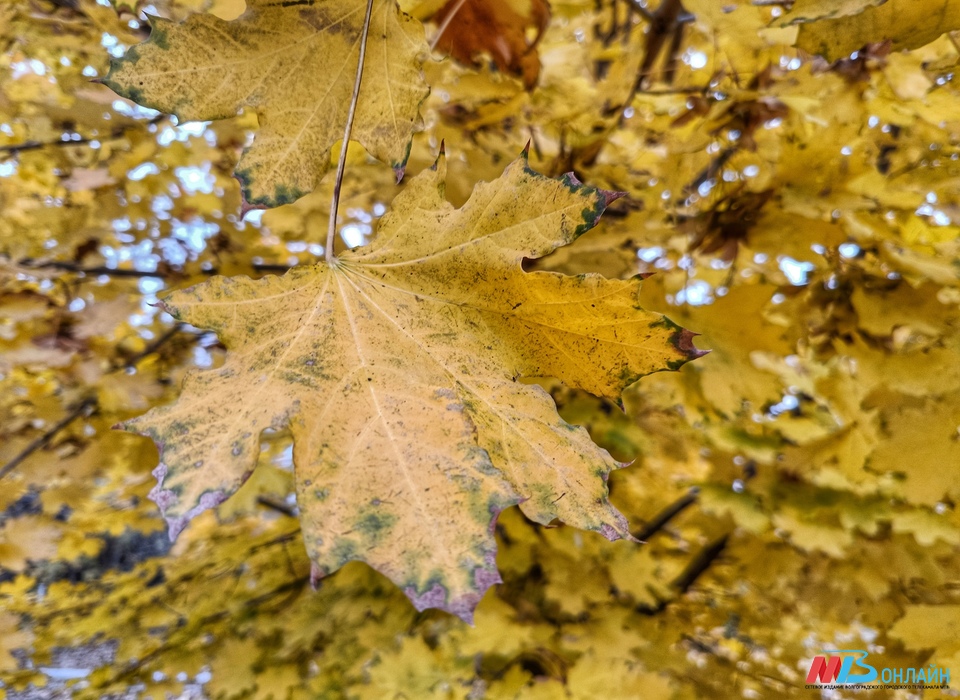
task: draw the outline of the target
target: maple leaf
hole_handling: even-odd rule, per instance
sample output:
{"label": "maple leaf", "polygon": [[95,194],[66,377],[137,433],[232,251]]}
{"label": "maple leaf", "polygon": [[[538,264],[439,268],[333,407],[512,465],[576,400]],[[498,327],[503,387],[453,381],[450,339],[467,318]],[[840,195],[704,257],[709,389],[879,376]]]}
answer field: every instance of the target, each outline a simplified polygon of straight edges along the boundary
{"label": "maple leaf", "polygon": [[[437,13],[434,20],[442,27],[435,46],[464,64],[475,64],[480,53],[489,53],[500,70],[520,77],[528,90],[534,87],[539,76],[541,64],[536,48],[550,20],[550,8],[546,0],[527,0],[523,3],[512,0],[449,0]],[[536,36],[530,41],[527,36],[527,27],[536,29]]]}
{"label": "maple leaf", "polygon": [[931,42],[944,33],[960,28],[960,0],[888,0],[882,3],[862,0],[847,2],[823,3],[837,6],[834,13],[797,20],[801,26],[795,46],[812,53],[818,53],[831,60],[843,58],[870,43],[891,41],[893,51],[916,48]]}
{"label": "maple leaf", "polygon": [[[211,15],[194,14],[181,24],[152,17],[150,40],[130,49],[122,59],[114,60],[104,82],[116,92],[139,103],[191,121],[233,118],[242,106],[256,109],[261,127],[252,145],[245,150],[236,170],[247,204],[271,207],[294,201],[315,188],[327,169],[330,149],[343,133],[354,85],[366,5],[365,0],[313,0],[293,3],[270,0],[253,0],[242,17],[228,22]],[[375,0],[352,136],[377,158],[390,164],[401,177],[408,157],[412,135],[420,126],[419,105],[429,92],[421,73],[422,57],[427,51],[422,24],[400,12],[394,0]]]}
{"label": "maple leaf", "polygon": [[351,560],[365,561],[400,585],[418,608],[439,607],[469,620],[483,592],[498,580],[493,525],[500,510],[517,503],[531,520],[548,525],[554,519],[616,539],[630,537],[626,520],[607,500],[606,476],[619,465],[580,428],[564,422],[544,389],[516,381],[519,376],[552,376],[597,395],[618,398],[622,389],[646,373],[677,367],[698,355],[689,332],[636,304],[640,281],[522,271],[522,259],[541,257],[592,227],[614,194],[582,185],[570,175],[556,181],[529,170],[524,153],[497,181],[480,185],[459,211],[444,200],[444,159],[414,179],[395,200],[372,245],[346,252],[332,263],[294,269],[282,277],[215,279],[169,296],[164,307],[178,319],[216,332],[231,351],[223,368],[188,374],[179,401],[128,422],[125,427],[153,438],[162,451],[153,498],[163,510],[173,537],[197,514],[224,501],[245,481],[256,463],[261,430],[289,426],[293,434],[297,493],[304,538],[317,575],[326,575]]}
{"label": "maple leaf", "polygon": [[868,8],[883,4],[888,0],[797,0],[790,9],[777,20],[778,26],[787,26],[825,19],[839,18],[859,14]]}

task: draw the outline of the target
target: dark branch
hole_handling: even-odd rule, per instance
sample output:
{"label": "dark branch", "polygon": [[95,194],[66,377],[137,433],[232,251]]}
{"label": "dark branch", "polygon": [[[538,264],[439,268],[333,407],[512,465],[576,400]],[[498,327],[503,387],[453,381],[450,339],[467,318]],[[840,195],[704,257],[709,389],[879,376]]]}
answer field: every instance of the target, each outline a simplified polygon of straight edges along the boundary
{"label": "dark branch", "polygon": [[673,519],[696,501],[698,497],[699,489],[693,488],[682,497],[662,510],[633,535],[641,541],[645,541],[661,530]]}
{"label": "dark branch", "polygon": [[3,478],[36,451],[45,447],[52,441],[54,437],[87,411],[95,407],[98,402],[95,397],[88,397],[75,407],[60,421],[49,430],[28,445],[10,461],[0,469],[0,479]]}
{"label": "dark branch", "polygon": [[727,533],[712,542],[698,552],[676,579],[670,585],[677,589],[681,594],[687,592],[696,581],[713,563],[726,547],[730,535]]}
{"label": "dark branch", "polygon": [[637,612],[646,615],[654,615],[663,611],[669,604],[688,591],[702,574],[706,571],[722,552],[726,546],[730,533],[726,533],[703,548],[697,554],[671,583],[670,587],[676,591],[676,596],[666,599],[658,600],[657,604],[653,606],[642,604],[636,607]]}
{"label": "dark branch", "polygon": [[[0,154],[17,154],[25,151],[38,150],[47,147],[60,147],[74,145],[89,145],[93,142],[99,140],[99,138],[83,137],[79,139],[63,139],[45,142],[35,141],[29,141],[18,144],[0,146]],[[142,124],[149,126],[160,122],[167,118],[167,114],[161,113],[147,120],[113,130],[111,136],[116,137],[122,135],[126,131]]]}
{"label": "dark branch", "polygon": [[133,278],[152,277],[163,278],[164,274],[156,271],[150,272],[137,270],[108,268],[104,266],[84,267],[72,262],[64,261],[37,261],[29,259],[20,260],[18,264],[26,268],[39,269],[55,269],[85,275],[107,275],[117,277],[129,277]]}
{"label": "dark branch", "polygon": [[252,546],[250,550],[251,554],[261,549],[279,544],[282,544],[294,540],[300,536],[301,532],[300,526],[292,530],[282,534],[268,541]]}
{"label": "dark branch", "polygon": [[[149,277],[162,279],[166,279],[180,274],[179,270],[174,270],[170,273],[158,271],[145,271],[129,269],[120,269],[101,266],[85,267],[76,263],[67,261],[39,261],[29,258],[16,262],[20,266],[30,269],[54,269],[86,276],[108,275],[114,277],[141,278]],[[267,263],[251,263],[251,268],[258,272],[276,272],[283,273],[292,268],[288,265]],[[219,269],[204,270],[204,274],[214,275],[219,273]]]}
{"label": "dark branch", "polygon": [[271,509],[290,517],[296,517],[297,513],[296,508],[277,498],[266,495],[261,495],[257,497],[257,503]]}
{"label": "dark branch", "polygon": [[715,178],[730,159],[739,150],[735,147],[727,147],[716,156],[697,176],[692,182],[685,186],[683,190],[684,194],[688,194],[698,191],[701,185],[707,181]]}
{"label": "dark branch", "polygon": [[50,146],[87,145],[95,139],[84,138],[77,140],[72,140],[66,139],[55,141],[46,142],[30,141],[19,144],[0,146],[0,154],[17,154],[25,151],[38,150]]}
{"label": "dark branch", "polygon": [[[91,411],[98,405],[98,399],[94,397],[88,397],[75,407],[60,421],[49,430],[28,445],[10,461],[0,469],[0,479],[2,479],[35,452],[46,447],[53,439],[59,433],[86,412]],[[112,372],[133,367],[147,356],[155,352],[175,335],[182,330],[184,324],[178,323],[141,351],[123,363],[113,367]]]}
{"label": "dark branch", "polygon": [[130,358],[123,364],[114,368],[114,371],[121,369],[132,368],[143,359],[156,351],[178,333],[183,329],[184,324],[178,322],[169,329],[152,343],[150,344],[141,351]]}

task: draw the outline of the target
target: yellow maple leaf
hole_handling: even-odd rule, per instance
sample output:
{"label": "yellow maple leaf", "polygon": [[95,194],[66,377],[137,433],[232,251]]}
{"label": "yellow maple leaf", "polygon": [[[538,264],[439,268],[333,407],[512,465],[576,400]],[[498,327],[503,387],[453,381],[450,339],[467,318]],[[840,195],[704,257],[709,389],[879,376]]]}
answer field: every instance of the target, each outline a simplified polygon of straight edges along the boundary
{"label": "yellow maple leaf", "polygon": [[530,171],[525,156],[512,164],[498,181],[478,185],[471,199],[459,211],[444,200],[444,160],[415,178],[394,202],[372,245],[346,252],[332,263],[294,269],[283,277],[215,279],[168,297],[164,307],[177,318],[216,332],[231,350],[223,368],[188,374],[179,402],[128,422],[125,427],[152,437],[162,449],[153,498],[163,510],[174,536],[197,514],[222,502],[244,482],[256,464],[261,430],[289,426],[293,434],[297,493],[306,545],[318,577],[352,560],[365,561],[400,585],[418,608],[441,607],[469,620],[482,593],[498,580],[492,524],[501,510],[518,502],[526,516],[545,525],[555,519],[614,538],[630,537],[626,519],[607,501],[607,475],[620,465],[591,441],[585,429],[563,422],[549,396],[541,387],[516,381],[519,376],[552,376],[592,393],[618,399],[623,388],[645,374],[678,367],[698,355],[689,332],[637,305],[640,281],[522,271],[522,259],[541,257],[591,228],[614,194],[584,186],[571,176],[555,180]]}
{"label": "yellow maple leaf", "polygon": [[842,58],[870,43],[890,41],[894,50],[911,49],[925,45],[945,33],[960,28],[960,0],[888,0],[882,3],[866,2],[861,0],[844,3],[831,3],[837,5],[849,5],[855,14],[840,12],[801,25],[796,44],[800,48],[813,53],[818,53],[831,60]]}
{"label": "yellow maple leaf", "polygon": [[419,637],[407,637],[401,641],[400,647],[397,651],[389,650],[381,655],[380,662],[371,666],[369,670],[370,686],[361,697],[368,698],[445,698],[450,697],[450,688],[451,662],[433,650]]}
{"label": "yellow maple leaf", "polygon": [[250,638],[242,639],[228,638],[217,648],[215,656],[210,661],[211,672],[210,689],[215,696],[235,697],[254,687],[257,681],[257,676],[252,667],[259,657],[260,651],[257,647],[254,639]]}
{"label": "yellow maple leaf", "polygon": [[956,632],[957,624],[960,619],[960,605],[930,605],[923,604],[906,606],[905,614],[892,626],[889,633],[891,637],[898,639],[908,648],[917,649],[936,649],[939,657],[942,657],[960,650],[960,646]]}
{"label": "yellow maple leaf", "polygon": [[[118,93],[139,103],[191,121],[231,118],[243,107],[253,107],[259,115],[260,129],[252,146],[246,149],[236,172],[248,204],[275,206],[293,201],[313,190],[327,169],[330,149],[342,136],[354,85],[366,5],[364,0],[323,0],[307,3],[254,0],[240,18],[228,22],[207,14],[193,15],[181,24],[153,17],[150,40],[129,50],[122,59],[114,61],[104,82]],[[413,133],[420,125],[419,106],[429,91],[421,75],[422,56],[428,52],[421,24],[400,12],[394,0],[375,0],[352,134],[371,154],[403,174]]]}
{"label": "yellow maple leaf", "polygon": [[960,477],[951,465],[956,465],[960,456],[957,427],[960,423],[960,391],[949,394],[912,399],[903,398],[882,414],[883,429],[886,435],[871,455],[869,465],[871,470],[881,474],[890,473],[903,478],[900,488],[908,501],[933,507],[944,498],[955,499],[960,495]]}
{"label": "yellow maple leaf", "polygon": [[888,0],[797,0],[789,10],[776,21],[779,26],[786,26],[805,23],[828,18],[840,18],[858,14],[870,7],[882,4]]}

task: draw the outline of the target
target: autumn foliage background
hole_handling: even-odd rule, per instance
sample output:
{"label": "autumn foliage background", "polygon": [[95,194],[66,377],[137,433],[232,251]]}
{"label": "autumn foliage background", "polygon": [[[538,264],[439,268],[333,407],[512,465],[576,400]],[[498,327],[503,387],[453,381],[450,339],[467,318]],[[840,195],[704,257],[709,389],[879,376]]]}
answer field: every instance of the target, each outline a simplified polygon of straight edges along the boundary
{"label": "autumn foliage background", "polygon": [[[863,648],[883,667],[938,666],[960,674],[960,516],[960,227],[960,103],[954,83],[960,4],[951,0],[688,0],[465,3],[470,11],[513,8],[491,37],[457,24],[440,2],[401,2],[437,42],[423,70],[432,91],[422,108],[426,129],[414,138],[406,178],[431,166],[445,141],[448,198],[459,207],[479,182],[495,180],[528,143],[530,167],[555,177],[570,170],[589,185],[624,192],[591,232],[530,267],[619,278],[645,273],[640,303],[693,331],[710,354],[673,371],[648,375],[626,391],[622,407],[544,379],[566,421],[587,426],[594,441],[631,466],[611,475],[611,498],[646,545],[607,541],[595,533],[533,525],[511,507],[496,526],[503,582],[484,596],[473,627],[439,611],[416,612],[400,589],[362,564],[349,564],[312,592],[292,491],[290,435],[265,433],[258,466],[240,494],[194,521],[173,546],[149,493],[158,454],[149,440],[110,427],[177,398],[186,371],[222,365],[226,352],[215,335],[174,321],[154,305],[159,296],[220,274],[263,277],[322,257],[333,178],[292,204],[240,216],[241,190],[231,173],[259,124],[254,111],[214,122],[184,122],[120,98],[101,83],[111,59],[148,37],[147,13],[180,20],[197,11],[233,19],[244,7],[232,0],[137,3],[84,0],[5,0],[0,9],[0,697],[63,691],[63,668],[89,672],[70,682],[77,698],[135,691],[154,698],[200,692],[210,697],[595,698],[803,697],[808,660],[823,648]],[[342,248],[366,243],[399,191],[391,168],[351,146],[340,207]],[[877,690],[862,697],[908,697],[907,691]]]}

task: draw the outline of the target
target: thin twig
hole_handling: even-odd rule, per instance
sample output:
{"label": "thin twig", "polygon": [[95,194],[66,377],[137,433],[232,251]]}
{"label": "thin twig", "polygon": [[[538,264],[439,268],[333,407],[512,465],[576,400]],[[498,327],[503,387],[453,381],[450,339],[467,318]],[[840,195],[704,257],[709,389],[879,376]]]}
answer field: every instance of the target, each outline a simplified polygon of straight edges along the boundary
{"label": "thin twig", "polygon": [[[716,645],[711,645],[685,633],[681,635],[681,640],[685,642],[698,652],[712,656],[716,662],[728,668],[734,667],[736,662],[736,673],[753,679],[769,687],[774,683],[778,685],[778,696],[785,696],[788,688],[799,688],[798,683],[764,673],[751,673],[744,669],[744,665],[731,660],[728,655],[719,653]],[[735,639],[749,644],[749,640],[737,634]]]}
{"label": "thin twig", "polygon": [[82,401],[62,419],[44,434],[33,441],[11,460],[0,469],[0,479],[3,478],[36,451],[48,445],[56,435],[91,408],[97,404],[97,398],[89,397]]}
{"label": "thin twig", "polygon": [[[30,269],[54,269],[86,276],[94,276],[104,275],[122,278],[150,278],[166,279],[185,275],[182,270],[172,268],[170,272],[110,268],[103,266],[84,267],[76,263],[67,261],[38,261],[28,258],[16,262],[17,265]],[[290,265],[267,263],[250,263],[250,267],[257,272],[274,272],[283,273],[288,271],[291,267]],[[208,270],[203,270],[202,274],[212,275],[221,274],[218,268],[212,268]]]}
{"label": "thin twig", "polygon": [[[53,439],[59,433],[67,427],[75,420],[89,410],[95,409],[99,403],[97,397],[87,397],[68,413],[64,418],[42,435],[29,444],[11,460],[0,468],[0,480],[6,476],[36,451],[46,447]],[[184,324],[178,323],[141,351],[121,364],[112,366],[111,372],[116,372],[122,369],[133,367],[147,356],[155,352],[175,335],[182,330]]]}
{"label": "thin twig", "polygon": [[284,273],[290,270],[292,266],[283,264],[265,263],[252,263],[251,266],[256,272],[277,272]]}
{"label": "thin twig", "polygon": [[686,592],[717,558],[726,547],[730,534],[728,533],[718,538],[699,551],[675,580],[671,582],[671,586],[678,590],[681,594]]}
{"label": "thin twig", "polygon": [[[96,141],[100,141],[105,137],[82,137],[78,139],[63,139],[45,142],[37,141],[29,141],[17,144],[11,144],[0,146],[0,154],[13,155],[26,151],[41,149],[47,147],[58,147],[76,145],[90,145]],[[141,124],[154,125],[166,119],[168,115],[161,113],[149,119],[113,130],[110,136],[114,138]]]}
{"label": "thin twig", "polygon": [[148,345],[140,352],[131,357],[124,363],[114,368],[114,370],[132,368],[143,359],[149,355],[155,352],[175,335],[183,329],[184,323],[177,322],[169,329],[152,343]]}
{"label": "thin twig", "polygon": [[645,541],[661,530],[674,518],[691,505],[696,502],[700,489],[692,488],[682,497],[666,507],[656,515],[648,522],[634,535],[638,540]]}
{"label": "thin twig", "polygon": [[662,95],[693,94],[698,94],[705,95],[711,91],[718,92],[714,87],[709,85],[705,86],[698,86],[680,87],[665,89],[645,90],[640,94],[657,96]]}
{"label": "thin twig", "polygon": [[373,6],[373,0],[367,0],[366,13],[360,39],[359,56],[354,87],[345,128],[334,186],[328,228],[325,253],[325,258],[328,265],[332,265],[336,260],[334,253],[334,242],[337,230],[337,218],[340,195],[345,166],[348,147],[359,96],[365,59],[366,47]]}
{"label": "thin twig", "polygon": [[296,517],[297,513],[296,508],[281,500],[275,497],[263,494],[262,494],[257,497],[257,503],[265,507],[279,512],[290,517]]}
{"label": "thin twig", "polygon": [[682,191],[686,195],[699,190],[700,186],[709,180],[714,178],[738,150],[737,146],[731,146],[726,148],[715,157],[711,161],[691,182],[684,187]]}
{"label": "thin twig", "polygon": [[283,544],[294,540],[301,534],[301,527],[296,527],[295,529],[280,535],[268,541],[252,546],[250,550],[251,554],[261,549],[279,544]]}
{"label": "thin twig", "polygon": [[82,138],[78,140],[64,139],[46,142],[32,141],[16,144],[0,146],[0,154],[15,154],[26,151],[41,149],[50,146],[89,145],[94,139],[86,138]]}
{"label": "thin twig", "polygon": [[650,25],[647,33],[643,59],[636,78],[626,99],[623,104],[618,124],[623,126],[627,107],[631,106],[638,92],[645,87],[658,57],[663,50],[668,37],[671,41],[665,59],[666,63],[665,72],[669,70],[670,63],[678,52],[681,44],[684,26],[696,18],[684,8],[681,0],[664,0],[655,12],[645,15]]}
{"label": "thin twig", "polygon": [[663,611],[669,604],[688,591],[697,580],[719,556],[726,547],[730,533],[726,533],[713,541],[700,550],[681,572],[669,585],[677,594],[667,599],[659,599],[655,605],[640,604],[636,608],[637,612],[646,615],[654,615]]}
{"label": "thin twig", "polygon": [[439,26],[437,31],[433,39],[430,44],[430,50],[434,51],[440,39],[456,15],[465,4],[466,0],[459,0],[453,8],[451,12],[447,15]]}
{"label": "thin twig", "polygon": [[[133,661],[125,668],[120,670],[108,680],[106,684],[114,684],[137,673],[147,664],[177,645],[173,642],[166,641],[140,658]],[[247,600],[243,605],[244,610],[256,610],[260,604],[266,602],[279,595],[289,592],[299,595],[298,588],[303,588],[309,580],[308,576],[293,579],[259,596]],[[220,610],[198,620],[196,624],[187,628],[188,632],[194,629],[205,629],[212,623],[228,616],[231,612],[227,610]],[[181,625],[180,630],[186,629]]]}
{"label": "thin twig", "polygon": [[105,275],[117,277],[129,277],[133,278],[152,277],[162,278],[164,275],[155,271],[151,272],[131,269],[118,269],[101,266],[97,266],[86,268],[74,263],[66,261],[37,261],[28,258],[18,262],[19,266],[35,269],[54,269],[86,275]]}

